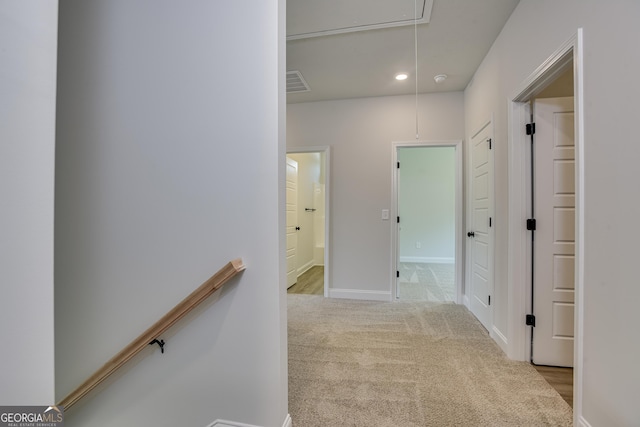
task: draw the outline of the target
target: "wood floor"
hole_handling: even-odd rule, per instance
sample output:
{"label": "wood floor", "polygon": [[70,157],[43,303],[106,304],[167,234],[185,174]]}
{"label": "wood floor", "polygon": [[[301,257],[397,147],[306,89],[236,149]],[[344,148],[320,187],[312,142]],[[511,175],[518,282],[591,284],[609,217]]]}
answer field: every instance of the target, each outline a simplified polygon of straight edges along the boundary
{"label": "wood floor", "polygon": [[324,266],[314,266],[298,277],[297,282],[287,290],[288,293],[297,294],[320,295],[324,295]]}
{"label": "wood floor", "polygon": [[572,408],[573,406],[573,368],[563,368],[544,366],[539,366],[533,365],[534,367],[545,379],[562,397]]}

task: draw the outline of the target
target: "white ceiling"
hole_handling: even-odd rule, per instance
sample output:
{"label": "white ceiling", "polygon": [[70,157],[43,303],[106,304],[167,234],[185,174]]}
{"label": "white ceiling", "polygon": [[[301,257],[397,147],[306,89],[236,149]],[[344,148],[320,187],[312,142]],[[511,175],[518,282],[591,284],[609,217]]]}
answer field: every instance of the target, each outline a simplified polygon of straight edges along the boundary
{"label": "white ceiling", "polygon": [[[287,0],[287,71],[299,70],[312,90],[303,93],[287,94],[288,103],[336,99],[407,94],[415,93],[415,79],[414,10],[418,10],[418,89],[420,93],[464,90],[519,0],[416,0],[353,0]],[[395,80],[393,76],[402,71],[409,73],[409,79],[401,82]],[[438,74],[447,74],[448,78],[444,83],[436,84],[432,77]],[[387,27],[374,29],[373,25]]]}

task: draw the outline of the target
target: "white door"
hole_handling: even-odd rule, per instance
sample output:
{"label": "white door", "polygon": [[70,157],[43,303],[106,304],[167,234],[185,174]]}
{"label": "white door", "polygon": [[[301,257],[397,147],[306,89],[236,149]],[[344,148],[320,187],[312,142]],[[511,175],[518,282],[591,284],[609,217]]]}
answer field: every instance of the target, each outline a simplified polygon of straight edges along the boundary
{"label": "white door", "polygon": [[534,119],[536,128],[534,138],[534,214],[536,221],[534,244],[534,291],[533,295],[535,322],[533,333],[532,359],[535,364],[573,367],[574,324],[575,189],[575,166],[573,97],[563,98],[539,99],[534,102]]}
{"label": "white door", "polygon": [[471,139],[471,186],[470,190],[471,206],[471,217],[470,226],[467,234],[469,243],[468,250],[470,257],[470,281],[468,294],[470,310],[489,332],[492,326],[492,305],[491,298],[493,291],[493,220],[492,216],[493,204],[493,184],[492,137],[492,127],[489,123]]}
{"label": "white door", "polygon": [[286,160],[286,252],[287,274],[287,289],[297,282],[297,266],[296,261],[297,239],[298,218],[297,217],[297,205],[298,167],[298,163],[294,160],[287,157]]}

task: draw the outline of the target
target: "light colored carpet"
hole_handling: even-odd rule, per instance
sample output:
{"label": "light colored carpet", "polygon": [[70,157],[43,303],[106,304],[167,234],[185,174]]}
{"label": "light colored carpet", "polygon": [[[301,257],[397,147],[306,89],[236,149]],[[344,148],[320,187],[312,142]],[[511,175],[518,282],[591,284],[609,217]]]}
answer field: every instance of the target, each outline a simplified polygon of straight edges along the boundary
{"label": "light colored carpet", "polygon": [[327,299],[317,296],[290,294],[288,298],[289,364],[289,411],[296,427],[321,427],[368,426],[382,427],[451,426],[571,426],[572,410],[554,389],[527,363],[508,360],[482,327],[464,306],[423,302],[400,302],[390,303]]}
{"label": "light colored carpet", "polygon": [[456,300],[455,276],[455,264],[417,263],[401,262],[399,265],[399,271],[400,275],[398,283],[398,287],[399,291],[398,295],[400,300],[430,301],[437,302],[452,302]]}

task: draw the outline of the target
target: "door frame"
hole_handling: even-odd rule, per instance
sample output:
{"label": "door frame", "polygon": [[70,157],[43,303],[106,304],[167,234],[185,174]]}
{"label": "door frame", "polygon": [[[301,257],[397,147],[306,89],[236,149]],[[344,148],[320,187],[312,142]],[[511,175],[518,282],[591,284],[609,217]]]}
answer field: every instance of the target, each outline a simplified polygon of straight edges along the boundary
{"label": "door frame", "polygon": [[530,360],[530,327],[525,325],[524,320],[531,304],[530,261],[530,234],[523,225],[529,214],[530,170],[528,151],[529,138],[524,131],[525,125],[530,122],[531,115],[530,100],[569,67],[573,63],[574,89],[575,170],[576,219],[575,224],[575,294],[574,349],[574,418],[582,413],[582,372],[584,321],[584,217],[585,177],[584,146],[584,99],[583,32],[580,27],[575,34],[561,46],[524,81],[519,86],[508,99],[508,147],[509,151],[508,172],[509,181],[508,192],[509,215],[508,262],[508,317],[511,327],[508,332],[508,358],[525,361]]}
{"label": "door frame", "polygon": [[391,212],[390,218],[391,236],[391,254],[390,301],[396,301],[397,283],[396,271],[399,267],[398,234],[398,223],[394,220],[398,215],[398,186],[399,182],[397,165],[399,148],[410,148],[423,147],[427,148],[442,147],[455,147],[455,184],[455,263],[456,303],[460,304],[462,300],[463,277],[462,270],[462,247],[464,243],[462,229],[463,231],[463,180],[462,176],[463,170],[463,149],[462,140],[419,140],[417,141],[402,141],[392,142],[392,161],[391,165],[392,177]]}
{"label": "door frame", "polygon": [[325,236],[324,259],[324,291],[323,293],[325,298],[329,298],[330,281],[330,249],[331,245],[330,238],[330,211],[330,187],[331,189],[330,180],[330,146],[311,146],[307,147],[294,147],[286,149],[286,154],[307,153],[324,153],[325,157],[324,171],[325,181],[325,211],[324,232]]}
{"label": "door frame", "polygon": [[[285,231],[286,250],[285,255],[287,265],[286,272],[286,287],[287,291],[296,283],[298,275],[297,262],[297,241],[298,237],[297,232],[299,222],[298,219],[298,209],[297,204],[298,200],[298,162],[287,155],[285,161],[286,165],[285,182],[285,192],[286,196],[285,211]],[[294,208],[295,218],[295,223],[291,224],[289,216],[291,203],[293,202],[289,200],[289,175],[290,167],[295,169],[295,202]],[[289,270],[289,249],[290,251],[289,242],[290,233],[291,234],[295,235],[295,245],[293,248],[293,270]],[[294,280],[290,285],[290,276]],[[291,229],[295,227],[296,231]]]}

